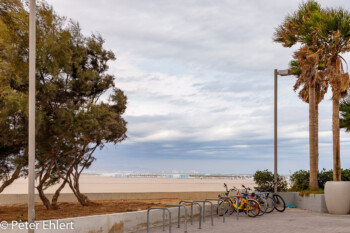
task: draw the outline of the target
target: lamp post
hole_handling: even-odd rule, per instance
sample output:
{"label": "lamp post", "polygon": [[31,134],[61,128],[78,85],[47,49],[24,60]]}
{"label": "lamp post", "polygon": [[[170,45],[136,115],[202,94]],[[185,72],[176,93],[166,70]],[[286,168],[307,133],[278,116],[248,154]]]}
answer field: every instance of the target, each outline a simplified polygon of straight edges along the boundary
{"label": "lamp post", "polygon": [[[35,220],[34,189],[35,187],[35,77],[36,41],[36,0],[30,0],[29,26],[29,120],[28,143],[28,224],[33,223]],[[28,232],[32,233],[35,231],[28,226]]]}
{"label": "lamp post", "polygon": [[291,75],[291,71],[290,69],[284,70],[279,70],[275,69],[274,72],[274,192],[277,193],[277,157],[277,122],[278,124],[277,119],[277,89],[278,85],[277,78],[278,80],[278,75],[282,76],[286,76]]}

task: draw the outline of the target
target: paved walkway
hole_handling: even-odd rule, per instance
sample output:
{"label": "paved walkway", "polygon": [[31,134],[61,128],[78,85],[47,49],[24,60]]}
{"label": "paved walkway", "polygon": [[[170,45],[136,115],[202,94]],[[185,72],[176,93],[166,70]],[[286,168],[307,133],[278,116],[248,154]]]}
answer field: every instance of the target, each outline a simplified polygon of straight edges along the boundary
{"label": "paved walkway", "polygon": [[[188,233],[269,233],[350,233],[350,215],[343,215],[339,216],[322,213],[318,213],[300,209],[289,209],[287,208],[285,212],[281,213],[274,211],[270,214],[266,214],[260,217],[252,218],[248,217],[244,214],[241,213],[238,221],[235,216],[227,216],[225,224],[222,221],[222,217],[219,219],[214,215],[214,226],[211,226],[210,221],[210,217],[206,217],[206,222],[202,224],[202,229],[198,230],[198,221],[195,221],[192,227],[189,220],[188,226]],[[183,222],[181,225],[181,229],[177,228],[177,223],[172,223],[172,233],[184,233]],[[162,227],[150,229],[150,233],[161,233],[168,232],[169,228],[167,226],[166,231],[162,232]]]}

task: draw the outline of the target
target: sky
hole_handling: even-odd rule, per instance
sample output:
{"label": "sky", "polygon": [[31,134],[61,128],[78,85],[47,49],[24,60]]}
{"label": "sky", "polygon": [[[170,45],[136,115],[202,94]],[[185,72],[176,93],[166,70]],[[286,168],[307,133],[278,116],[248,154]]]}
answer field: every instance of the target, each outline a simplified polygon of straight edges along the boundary
{"label": "sky", "polygon": [[[118,145],[107,145],[101,150],[96,152],[97,159],[89,170],[103,172],[131,171],[136,172],[149,172],[172,171],[232,174],[251,174],[258,170],[273,169],[273,69],[287,69],[293,53],[298,48],[285,48],[272,41],[274,30],[288,14],[296,10],[301,1],[293,0],[286,1],[258,0],[239,1],[235,0],[149,0],[145,1],[133,0],[46,0],[58,14],[79,22],[84,35],[99,33],[105,38],[105,48],[111,50],[116,54],[117,60],[110,63],[109,73],[115,75],[115,84],[127,94],[128,106],[124,116],[128,123],[128,138]],[[292,76],[285,76],[278,79],[278,139],[279,173],[287,175],[295,171],[309,168],[308,125],[308,105],[299,99],[293,88],[296,79]],[[332,169],[332,114],[331,93],[328,93],[319,107],[319,168]],[[350,168],[350,135],[341,130],[341,162],[343,168]],[[350,10],[350,1],[325,1],[319,1],[323,7],[343,7]],[[346,61],[350,58],[345,54]]]}

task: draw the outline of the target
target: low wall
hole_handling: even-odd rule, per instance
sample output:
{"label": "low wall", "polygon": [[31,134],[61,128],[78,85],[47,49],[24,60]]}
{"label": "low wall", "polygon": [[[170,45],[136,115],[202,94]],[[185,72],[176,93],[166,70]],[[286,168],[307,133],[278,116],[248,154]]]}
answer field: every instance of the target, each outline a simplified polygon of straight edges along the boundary
{"label": "low wall", "polygon": [[298,208],[319,212],[328,213],[327,207],[326,207],[324,194],[311,194],[308,196],[301,196],[300,197],[299,192],[285,192],[281,193],[277,193],[282,196],[285,201],[287,205],[294,205]]}
{"label": "low wall", "polygon": [[[42,221],[38,221],[34,222],[39,226],[35,229],[35,233],[63,232],[63,229],[54,229],[54,227],[60,224],[67,226],[64,230],[65,233],[76,233],[80,232],[97,233],[129,233],[137,231],[145,231],[147,227],[147,211],[137,211],[131,212],[113,214],[90,216],[74,218],[61,219],[56,223],[57,220],[52,220],[51,230],[49,229],[50,223]],[[152,210],[150,213],[150,227],[162,226],[162,210]],[[170,209],[171,213],[172,228],[174,229],[177,227],[178,209],[179,208],[175,207]],[[17,226],[9,225],[4,232],[21,233],[27,233],[28,229],[21,229]],[[209,205],[206,205],[206,220],[204,224],[210,224],[211,209]],[[184,229],[184,209],[181,207],[181,229]],[[199,216],[199,207],[195,206],[193,211],[196,221]],[[187,207],[187,225],[190,226],[190,207]],[[166,217],[167,231],[168,229],[169,217],[166,213]],[[214,214],[216,217],[216,206],[215,204]],[[193,223],[198,225],[198,221]]]}
{"label": "low wall", "polygon": [[[201,200],[209,198],[217,198],[219,194],[223,192],[218,191],[216,192],[161,192],[127,193],[85,193],[89,198],[91,200],[111,200],[134,199],[154,199],[173,198],[187,200],[185,199],[194,200]],[[9,204],[26,204],[28,200],[28,194],[0,194],[0,205]],[[58,202],[78,202],[74,194],[68,193],[64,193],[59,196]],[[38,193],[35,196],[35,202],[41,202]],[[52,199],[53,194],[47,194],[48,199]]]}
{"label": "low wall", "polygon": [[[131,212],[103,215],[90,216],[57,220],[37,221],[35,222],[38,226],[35,231],[37,233],[62,232],[63,229],[57,229],[58,224],[66,224],[65,227],[64,232],[69,233],[86,232],[91,233],[129,233],[139,231],[145,231],[147,226],[147,211],[134,211],[136,212]],[[325,206],[324,195],[320,194],[312,194],[308,197],[300,197],[298,192],[288,192],[286,193],[279,193],[285,200],[286,204],[295,205],[299,208],[306,209],[318,212],[328,212]],[[210,192],[208,193],[197,194],[205,196],[197,196],[192,193],[152,193],[145,196],[148,198],[166,198],[173,197],[178,198],[183,196],[180,195],[190,195],[192,196],[183,199],[196,199],[215,198],[218,193]],[[162,225],[162,210],[152,210],[150,214],[150,226],[153,227]],[[2,232],[8,232],[21,233],[28,232],[26,228],[19,229],[19,226],[9,225],[6,230],[2,227]],[[172,227],[176,228],[178,208],[169,208],[172,216]],[[210,217],[211,209],[209,205],[206,205],[205,215],[207,216],[205,224],[210,224]],[[199,209],[196,205],[194,208],[194,215],[196,219],[198,219],[199,213]],[[181,228],[183,229],[184,212],[181,208]],[[190,215],[190,207],[187,207],[187,214]],[[213,211],[216,218],[216,204]],[[166,223],[168,223],[169,217],[166,213]],[[142,196],[136,196],[135,194],[134,199],[138,199]],[[122,199],[129,198],[128,197],[121,195]],[[190,223],[190,217],[188,217],[188,227]],[[116,198],[113,195],[111,197]],[[51,228],[49,227],[51,223]]]}

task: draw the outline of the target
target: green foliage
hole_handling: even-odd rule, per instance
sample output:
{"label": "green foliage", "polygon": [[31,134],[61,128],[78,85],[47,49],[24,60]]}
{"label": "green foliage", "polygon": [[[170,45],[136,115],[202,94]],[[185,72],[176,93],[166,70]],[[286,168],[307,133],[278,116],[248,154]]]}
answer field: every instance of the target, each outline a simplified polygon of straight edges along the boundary
{"label": "green foliage", "polygon": [[321,6],[315,1],[307,1],[299,5],[299,9],[286,17],[284,21],[280,26],[276,28],[273,39],[275,42],[280,43],[285,47],[290,47],[294,46],[298,42],[308,45],[312,45],[315,41],[312,35],[312,31],[314,28],[314,24],[311,23],[321,11]]}
{"label": "green foliage", "polygon": [[[342,8],[322,8],[316,1],[310,0],[300,4],[299,9],[287,17],[281,25],[277,27],[273,38],[275,42],[280,43],[285,47],[291,47],[297,44],[308,48],[317,56],[319,61],[318,67],[323,71],[322,74],[327,77],[321,84],[328,86],[328,83],[332,88],[332,100],[338,102],[345,97],[349,88],[349,76],[348,71],[344,69],[346,61],[343,59],[342,54],[349,51],[348,45],[350,40],[350,13]],[[333,142],[336,143],[334,153],[334,176],[336,180],[340,180],[340,175],[341,169],[340,165],[339,138],[339,128],[333,128]],[[339,127],[335,122],[339,122],[339,117],[338,109],[335,107],[333,117],[334,126]],[[343,123],[343,127],[347,129],[347,125]],[[311,75],[315,70],[307,75]],[[312,177],[312,183],[315,177]],[[314,63],[313,67],[317,68]],[[316,156],[311,156],[312,159]]]}
{"label": "green foliage", "polygon": [[[108,73],[110,62],[116,60],[113,52],[104,48],[104,40],[101,35],[95,34],[88,36],[82,35],[79,24],[57,15],[51,6],[41,0],[37,6],[36,75],[36,160],[37,188],[39,192],[56,183],[74,175],[73,183],[77,182],[82,171],[90,166],[95,159],[93,153],[97,148],[101,148],[107,143],[118,143],[126,139],[127,123],[122,117],[127,105],[127,99],[123,91],[115,87],[114,81],[115,77]],[[20,0],[2,0],[0,4],[0,128],[0,179],[6,179],[19,166],[23,164],[22,170],[25,175],[27,139],[28,109],[28,10]],[[78,183],[74,183],[71,187],[79,187]]]}
{"label": "green foliage", "polygon": [[350,181],[350,169],[342,169],[341,173],[342,181]]}
{"label": "green foliage", "polygon": [[[273,192],[274,190],[274,177],[273,173],[269,171],[266,169],[267,170],[259,171],[259,170],[255,172],[254,176],[254,180],[260,189],[262,189],[266,191]],[[278,175],[277,177],[278,187],[278,191],[286,191],[287,187],[287,182],[283,176]]]}
{"label": "green foliage", "polygon": [[290,179],[291,179],[292,185],[291,190],[296,191],[307,190],[309,187],[309,178],[310,176],[309,171],[300,170],[298,171],[293,173]]}
{"label": "green foliage", "polygon": [[332,181],[333,179],[333,170],[331,170],[325,171],[327,170],[323,168],[320,172],[319,170],[318,176],[318,180],[320,189],[324,189],[325,183],[328,181]]}
{"label": "green foliage", "polygon": [[350,96],[348,96],[348,97],[341,101],[340,104],[339,108],[340,114],[340,128],[343,128],[347,131],[345,132],[350,132]]}
{"label": "green foliage", "polygon": [[302,72],[300,68],[297,60],[291,60],[289,66],[291,70],[291,74],[294,75],[298,76],[301,75]]}
{"label": "green foliage", "polygon": [[27,135],[27,106],[28,102],[27,97],[27,92],[20,91],[22,88],[28,75],[25,59],[27,58],[26,46],[21,46],[28,42],[28,35],[18,32],[28,26],[23,20],[27,20],[24,8],[19,0],[4,0],[0,2],[0,184],[0,194],[4,188],[10,184],[19,177],[26,174],[27,155],[26,148],[28,138]]}
{"label": "green foliage", "polygon": [[[309,190],[309,171],[301,170],[298,171],[292,174],[291,178],[292,184],[291,191],[300,191]],[[323,190],[326,182],[329,181],[333,181],[333,170],[326,170],[324,167],[322,170],[318,172],[318,181],[320,189],[321,190]],[[342,181],[350,181],[350,169],[342,169],[341,172]]]}

